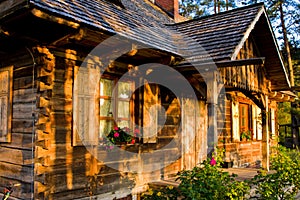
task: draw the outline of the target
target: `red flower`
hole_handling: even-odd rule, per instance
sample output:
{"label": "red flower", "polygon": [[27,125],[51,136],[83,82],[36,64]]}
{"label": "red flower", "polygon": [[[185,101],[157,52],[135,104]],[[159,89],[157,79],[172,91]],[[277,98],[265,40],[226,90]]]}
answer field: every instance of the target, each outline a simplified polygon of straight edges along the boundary
{"label": "red flower", "polygon": [[131,142],[131,144],[135,144],[135,139],[132,139]]}
{"label": "red flower", "polygon": [[114,137],[119,137],[119,133],[117,131],[115,134],[114,132]]}
{"label": "red flower", "polygon": [[116,130],[118,130],[120,129],[116,126],[115,125],[114,130],[118,131]]}
{"label": "red flower", "polygon": [[134,131],[134,133],[135,137],[136,135],[140,134],[140,131],[137,127]]}
{"label": "red flower", "polygon": [[215,166],[216,165],[216,161],[213,156],[210,162],[211,167],[212,166]]}

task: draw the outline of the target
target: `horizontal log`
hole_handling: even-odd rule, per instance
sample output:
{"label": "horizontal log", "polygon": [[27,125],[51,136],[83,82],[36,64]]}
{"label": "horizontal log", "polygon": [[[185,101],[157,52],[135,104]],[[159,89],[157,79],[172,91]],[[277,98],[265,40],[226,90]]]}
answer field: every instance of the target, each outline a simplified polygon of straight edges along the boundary
{"label": "horizontal log", "polygon": [[13,104],[20,103],[32,103],[34,102],[35,104],[37,92],[36,89],[28,88],[26,89],[18,89],[13,91]]}
{"label": "horizontal log", "polygon": [[30,133],[17,133],[13,132],[12,134],[12,138],[11,143],[4,143],[0,145],[3,147],[15,148],[27,150],[31,150],[33,146],[32,145],[32,136],[34,136]]}
{"label": "horizontal log", "polygon": [[52,98],[51,101],[51,106],[53,111],[60,111],[71,112],[73,108],[73,104],[71,103],[73,103],[72,99],[58,98]]}
{"label": "horizontal log", "polygon": [[30,166],[22,165],[18,165],[4,162],[0,162],[1,175],[0,176],[5,178],[10,179],[16,180],[20,182],[30,183],[32,182],[33,172],[33,168]]}
{"label": "horizontal log", "polygon": [[21,133],[32,133],[33,129],[33,120],[31,119],[13,119],[12,122],[12,132]]}
{"label": "horizontal log", "polygon": [[36,83],[35,80],[33,83],[33,80],[32,76],[24,76],[20,78],[14,78],[13,88],[14,90],[25,89],[32,89],[33,86],[37,84]]}
{"label": "horizontal log", "polygon": [[31,150],[23,150],[11,148],[3,147],[1,147],[0,150],[0,161],[14,164],[19,165],[27,165],[33,163],[32,152]]}
{"label": "horizontal log", "polygon": [[[2,191],[4,190],[4,186],[8,186],[12,184],[15,185],[17,185],[14,189],[13,193],[11,194],[10,199],[14,200],[19,199],[27,200],[32,199],[32,190],[31,192],[32,185],[31,183],[27,183],[22,181],[14,180],[13,180],[9,178],[1,177],[0,175],[0,182],[2,183],[0,187],[0,191]],[[2,195],[1,193],[0,197]]]}
{"label": "horizontal log", "polygon": [[35,109],[35,105],[31,103],[27,103],[23,104],[17,103],[19,104],[14,104],[13,107],[13,119],[33,119],[33,114]]}

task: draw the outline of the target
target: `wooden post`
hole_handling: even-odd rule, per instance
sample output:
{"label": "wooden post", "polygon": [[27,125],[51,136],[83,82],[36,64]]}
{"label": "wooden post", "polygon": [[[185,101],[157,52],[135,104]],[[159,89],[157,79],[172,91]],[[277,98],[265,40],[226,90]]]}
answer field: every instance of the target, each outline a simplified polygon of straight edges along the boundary
{"label": "wooden post", "polygon": [[268,96],[266,96],[265,99],[265,108],[263,108],[261,113],[262,117],[262,166],[265,170],[269,171],[269,156],[270,152],[269,143],[269,131],[268,116],[267,111],[268,113]]}
{"label": "wooden post", "polygon": [[213,71],[215,72],[210,72],[206,74],[207,94],[208,114],[208,121],[207,142],[208,147],[207,151],[208,155],[211,156],[217,145],[218,140],[217,129],[217,113],[218,93],[217,72],[218,71]]}

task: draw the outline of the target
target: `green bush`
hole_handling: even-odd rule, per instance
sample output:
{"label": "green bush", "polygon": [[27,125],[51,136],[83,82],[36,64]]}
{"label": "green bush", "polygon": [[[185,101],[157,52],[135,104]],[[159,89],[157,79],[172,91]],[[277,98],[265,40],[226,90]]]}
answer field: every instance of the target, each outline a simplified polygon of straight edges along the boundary
{"label": "green bush", "polygon": [[277,148],[274,148],[270,159],[271,167],[270,165],[271,172],[267,173],[266,171],[263,171],[258,175],[253,178],[252,183],[254,185],[257,187],[256,192],[257,196],[261,199],[269,200],[280,199],[293,199],[300,190],[300,152],[297,150],[291,150],[281,146]]}
{"label": "green bush", "polygon": [[249,190],[249,186],[244,182],[240,182],[235,180],[236,175],[231,175],[227,172],[221,171],[217,165],[211,165],[206,159],[200,167],[195,167],[191,170],[185,170],[179,173],[179,177],[180,183],[178,188],[182,195],[187,199],[195,200],[193,199],[205,199],[209,200],[218,199],[243,199]]}
{"label": "green bush", "polygon": [[199,166],[195,167],[191,170],[184,170],[178,173],[179,187],[170,189],[170,187],[163,188],[159,190],[150,190],[143,195],[143,199],[158,199],[156,200],[165,199],[185,199],[192,200],[205,199],[210,200],[221,199],[228,200],[226,199],[235,200],[244,199],[244,197],[248,192],[250,188],[246,182],[240,182],[235,180],[236,175],[231,175],[227,172],[224,172],[219,169],[219,162],[215,163],[210,160],[206,160]]}
{"label": "green bush", "polygon": [[[280,146],[280,147],[273,149],[270,159],[271,167],[271,172],[262,171],[250,181],[238,181],[234,179],[237,175],[231,175],[227,172],[223,172],[220,168],[221,160],[222,155],[218,157],[217,162],[213,160],[206,160],[200,165],[190,170],[184,170],[178,173],[179,186],[175,188],[171,186],[158,189],[159,190],[150,190],[144,194],[142,199],[157,200],[175,200],[179,199],[196,200],[214,200],[218,199],[227,200],[240,200],[248,198],[252,199],[275,200],[281,199],[288,200],[292,200],[300,190],[300,152],[297,150],[291,150]],[[249,195],[250,189],[250,185],[255,194],[252,196]]]}

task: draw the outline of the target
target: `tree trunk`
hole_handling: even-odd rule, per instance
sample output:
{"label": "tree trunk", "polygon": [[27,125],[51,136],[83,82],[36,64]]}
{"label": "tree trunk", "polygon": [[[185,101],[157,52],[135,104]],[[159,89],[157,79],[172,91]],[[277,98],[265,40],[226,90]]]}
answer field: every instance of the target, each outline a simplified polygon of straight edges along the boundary
{"label": "tree trunk", "polygon": [[217,11],[217,0],[214,0],[214,12],[216,15]]}
{"label": "tree trunk", "polygon": [[280,16],[282,31],[283,32],[284,44],[286,51],[288,67],[289,71],[290,81],[292,88],[294,85],[294,77],[292,61],[291,54],[290,50],[289,43],[287,35],[287,30],[285,24],[283,8],[282,4],[284,3],[280,2],[279,7]]}
{"label": "tree trunk", "polygon": [[230,10],[229,9],[229,4],[228,0],[226,0],[226,11]]}
{"label": "tree trunk", "polygon": [[[281,24],[283,34],[285,50],[286,50],[287,60],[288,67],[289,71],[290,81],[292,88],[294,85],[294,74],[293,69],[292,60],[289,43],[287,35],[287,30],[285,24],[283,8],[283,4],[281,1],[279,4],[279,8]],[[292,124],[291,125],[293,141],[293,147],[299,146],[299,132],[297,116],[293,113],[293,109],[291,112],[291,120]],[[291,108],[295,108],[295,103],[291,103]]]}

